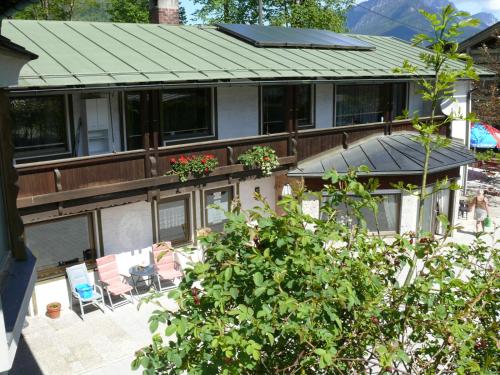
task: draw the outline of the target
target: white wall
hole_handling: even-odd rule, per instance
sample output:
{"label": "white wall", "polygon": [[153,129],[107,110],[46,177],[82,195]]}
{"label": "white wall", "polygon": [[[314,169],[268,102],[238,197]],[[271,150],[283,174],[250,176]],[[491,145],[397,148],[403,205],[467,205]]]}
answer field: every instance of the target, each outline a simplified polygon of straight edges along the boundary
{"label": "white wall", "polygon": [[274,175],[270,177],[249,180],[241,182],[239,186],[239,195],[241,203],[243,209],[249,209],[253,208],[257,206],[261,207],[263,205],[254,198],[255,189],[258,187],[260,188],[260,193],[267,201],[271,208],[275,208],[275,180]]}
{"label": "white wall", "polygon": [[329,128],[333,127],[334,119],[333,120],[334,108],[334,88],[333,84],[316,84],[316,90],[315,95],[316,101],[315,114],[316,128]]}
{"label": "white wall", "polygon": [[[469,88],[469,81],[457,81],[455,84],[455,88],[454,101],[451,100],[445,101],[441,104],[442,111],[446,114],[452,114],[455,116],[463,117],[467,115],[467,92]],[[451,134],[452,138],[456,138],[464,141],[465,143],[466,137],[466,120],[454,120],[452,123]]]}
{"label": "white wall", "polygon": [[19,73],[24,64],[26,64],[29,60],[28,58],[20,55],[16,53],[12,53],[6,49],[2,49],[0,55],[0,87],[5,87],[18,84]]}
{"label": "white wall", "polygon": [[259,134],[259,107],[258,100],[259,98],[257,86],[234,86],[232,87],[221,87],[217,88],[218,139],[222,139],[235,138],[249,136],[254,136]]}
{"label": "white wall", "polygon": [[103,245],[103,249],[104,255],[116,254],[119,267],[121,273],[127,275],[129,267],[139,264],[151,264],[150,252],[153,241],[153,235],[152,212],[151,203],[145,202],[140,202],[101,210]]}
{"label": "white wall", "polygon": [[403,192],[401,196],[401,204],[400,227],[400,233],[404,234],[411,231],[416,232],[418,209],[418,197],[405,192]]}

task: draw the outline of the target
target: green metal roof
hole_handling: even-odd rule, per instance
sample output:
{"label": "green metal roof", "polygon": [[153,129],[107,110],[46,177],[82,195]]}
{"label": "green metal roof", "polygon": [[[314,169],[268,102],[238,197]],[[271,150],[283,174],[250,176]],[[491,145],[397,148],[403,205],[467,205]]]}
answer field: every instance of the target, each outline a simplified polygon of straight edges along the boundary
{"label": "green metal roof", "polygon": [[[25,65],[21,72],[18,87],[38,87],[167,83],[190,81],[207,81],[241,79],[305,79],[326,78],[330,79],[357,78],[375,79],[398,76],[392,72],[393,67],[401,66],[405,58],[417,66],[424,67],[418,57],[423,50],[391,37],[350,35],[375,46],[375,50],[359,51],[288,48],[259,48],[218,31],[214,27],[172,26],[153,24],[130,24],[85,22],[4,20],[1,33],[16,43],[37,54],[39,58]],[[482,74],[491,74],[486,69]]]}

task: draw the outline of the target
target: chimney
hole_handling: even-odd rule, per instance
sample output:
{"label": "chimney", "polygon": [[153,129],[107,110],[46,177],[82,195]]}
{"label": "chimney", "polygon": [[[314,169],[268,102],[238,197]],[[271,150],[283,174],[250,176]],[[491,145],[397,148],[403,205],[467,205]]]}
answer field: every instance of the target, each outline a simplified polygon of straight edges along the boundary
{"label": "chimney", "polygon": [[179,4],[178,0],[150,0],[150,22],[153,23],[162,24],[179,25]]}

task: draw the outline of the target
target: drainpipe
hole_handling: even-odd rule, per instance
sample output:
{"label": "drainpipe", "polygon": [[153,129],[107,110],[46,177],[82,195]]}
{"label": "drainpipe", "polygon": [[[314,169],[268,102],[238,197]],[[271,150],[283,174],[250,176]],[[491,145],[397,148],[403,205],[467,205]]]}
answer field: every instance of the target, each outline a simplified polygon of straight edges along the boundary
{"label": "drainpipe", "polygon": [[[468,82],[468,86],[466,100],[466,116],[468,117],[471,112],[471,108],[472,92],[476,90],[478,88],[471,88],[471,82],[470,79]],[[469,150],[470,148],[470,136],[471,124],[469,118],[468,120],[467,118],[466,123],[465,145]],[[463,195],[465,196],[466,195],[467,183],[468,165],[464,166],[463,190]]]}

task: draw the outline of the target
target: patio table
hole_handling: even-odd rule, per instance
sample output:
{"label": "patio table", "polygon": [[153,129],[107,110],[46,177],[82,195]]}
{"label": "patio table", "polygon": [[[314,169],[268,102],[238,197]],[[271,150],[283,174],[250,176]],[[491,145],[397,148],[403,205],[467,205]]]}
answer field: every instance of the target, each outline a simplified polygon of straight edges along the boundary
{"label": "patio table", "polygon": [[[136,265],[129,268],[129,274],[130,274],[133,286],[137,295],[138,293],[137,287],[140,283],[144,283],[148,287],[148,291],[154,284],[154,280],[155,270],[153,265],[144,266]],[[147,284],[149,280],[149,285]]]}

